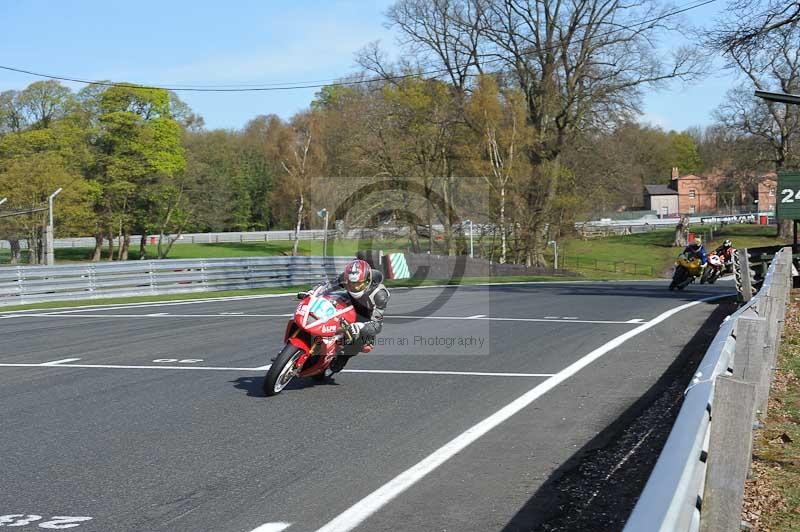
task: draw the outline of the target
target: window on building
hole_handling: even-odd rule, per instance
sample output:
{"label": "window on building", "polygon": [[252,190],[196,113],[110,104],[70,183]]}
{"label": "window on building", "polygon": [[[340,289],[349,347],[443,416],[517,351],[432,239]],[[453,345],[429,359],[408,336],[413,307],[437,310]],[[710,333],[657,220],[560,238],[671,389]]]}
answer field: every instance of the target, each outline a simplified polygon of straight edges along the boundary
{"label": "window on building", "polygon": [[690,213],[694,214],[695,212],[696,214],[696,207],[693,205],[691,205],[690,208]]}
{"label": "window on building", "polygon": [[773,187],[772,186],[769,190],[769,196],[774,197],[775,195],[775,188]]}
{"label": "window on building", "polygon": [[696,196],[696,190],[694,189],[690,189],[689,192],[689,198],[694,199]]}

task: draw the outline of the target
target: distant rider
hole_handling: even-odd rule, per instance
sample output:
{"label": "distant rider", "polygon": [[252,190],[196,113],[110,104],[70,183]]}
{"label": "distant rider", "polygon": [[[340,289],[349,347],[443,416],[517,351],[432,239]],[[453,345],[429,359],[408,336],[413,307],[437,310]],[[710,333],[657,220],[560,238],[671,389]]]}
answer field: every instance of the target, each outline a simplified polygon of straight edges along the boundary
{"label": "distant rider", "polygon": [[[346,365],[350,358],[362,351],[367,352],[371,351],[375,340],[375,336],[381,333],[384,313],[390,296],[389,292],[383,284],[383,274],[378,270],[372,269],[367,261],[359,259],[354,259],[348,263],[343,272],[335,282],[328,284],[332,288],[344,288],[349,295],[357,315],[357,321],[348,325],[349,341],[343,348],[341,353],[335,358],[329,369],[331,374],[340,372]],[[298,293],[298,299],[303,299],[308,293]]]}
{"label": "distant rider", "polygon": [[725,261],[732,259],[731,255],[731,251],[733,248],[732,242],[730,239],[726,239],[715,251],[716,255],[723,257]]}
{"label": "distant rider", "polygon": [[707,254],[702,242],[701,238],[696,238],[693,242],[687,245],[683,252],[689,260],[696,258],[700,259],[701,266],[704,267],[707,263]]}

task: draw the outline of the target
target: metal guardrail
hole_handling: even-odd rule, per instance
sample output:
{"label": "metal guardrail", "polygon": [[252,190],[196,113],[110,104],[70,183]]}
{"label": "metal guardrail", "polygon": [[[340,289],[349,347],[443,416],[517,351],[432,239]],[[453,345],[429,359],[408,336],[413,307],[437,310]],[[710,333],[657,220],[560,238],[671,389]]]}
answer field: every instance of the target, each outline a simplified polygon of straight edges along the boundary
{"label": "metal guardrail", "polygon": [[16,305],[41,302],[128,296],[155,295],[207,291],[262,288],[312,284],[334,278],[342,271],[349,257],[257,257],[251,258],[142,261],[54,266],[24,266],[0,268],[0,306]]}
{"label": "metal guardrail", "polygon": [[[175,239],[175,245],[185,244],[216,243],[247,243],[281,241],[293,241],[296,233],[292,230],[279,231],[229,232],[203,233],[191,233],[183,234],[178,238],[174,235],[165,235],[165,239]],[[59,238],[54,241],[54,247],[59,249],[72,248],[94,248],[96,244],[95,237],[80,237],[78,238]],[[325,230],[300,230],[300,240],[324,240]],[[153,245],[158,243],[159,235],[146,235],[147,243]],[[141,235],[131,235],[131,246],[137,248],[141,239]],[[0,240],[0,249],[9,249],[10,245],[8,241]],[[328,230],[329,239],[335,238],[338,233],[334,230]],[[23,239],[20,241],[22,249],[27,249],[27,241]]]}
{"label": "metal guardrail", "polygon": [[[751,360],[740,360],[735,354],[742,348],[746,349],[744,335],[739,330],[742,319],[765,318],[760,320],[765,334],[757,348],[765,354],[752,354],[751,358],[763,358],[759,373],[763,372],[766,378],[748,385],[767,387],[762,393],[761,413],[765,410],[766,399],[780,331],[778,324],[785,310],[791,276],[791,248],[778,253],[770,266],[759,292],[736,312],[726,319],[708,349],[692,381],[688,387],[679,413],[663,449],[646,485],[624,529],[625,532],[668,532],[700,530],[707,511],[703,504],[707,490],[708,456],[714,453],[717,460],[735,460],[727,456],[722,445],[711,438],[712,416],[719,425],[730,421],[721,413],[727,405],[713,405],[718,379],[726,379],[734,373],[734,361],[741,366],[753,364]],[[747,419],[746,407],[742,406],[736,414],[751,432],[753,420]],[[734,457],[749,462],[750,455]],[[739,513],[728,517],[739,523]],[[736,479],[726,481],[738,489]],[[704,530],[718,529],[705,523]],[[767,347],[773,350],[771,355],[766,353]],[[740,366],[735,373],[743,373]],[[744,477],[740,483],[743,490]]]}

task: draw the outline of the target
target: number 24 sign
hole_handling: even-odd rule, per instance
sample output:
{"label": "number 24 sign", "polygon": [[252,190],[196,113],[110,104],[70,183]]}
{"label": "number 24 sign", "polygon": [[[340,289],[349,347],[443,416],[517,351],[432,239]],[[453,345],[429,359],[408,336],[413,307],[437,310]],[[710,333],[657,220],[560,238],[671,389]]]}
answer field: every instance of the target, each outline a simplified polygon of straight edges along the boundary
{"label": "number 24 sign", "polygon": [[785,219],[800,219],[800,173],[779,173],[778,185],[779,197],[777,204],[777,217]]}

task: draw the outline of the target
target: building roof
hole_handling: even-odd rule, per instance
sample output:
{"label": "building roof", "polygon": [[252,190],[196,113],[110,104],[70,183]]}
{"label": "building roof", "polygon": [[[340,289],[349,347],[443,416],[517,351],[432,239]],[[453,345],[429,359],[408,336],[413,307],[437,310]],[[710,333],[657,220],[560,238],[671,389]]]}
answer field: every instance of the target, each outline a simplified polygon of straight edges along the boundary
{"label": "building roof", "polygon": [[678,195],[678,192],[666,185],[644,185],[645,190],[647,194],[651,196],[658,195]]}

